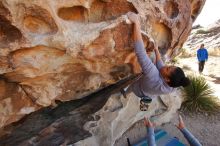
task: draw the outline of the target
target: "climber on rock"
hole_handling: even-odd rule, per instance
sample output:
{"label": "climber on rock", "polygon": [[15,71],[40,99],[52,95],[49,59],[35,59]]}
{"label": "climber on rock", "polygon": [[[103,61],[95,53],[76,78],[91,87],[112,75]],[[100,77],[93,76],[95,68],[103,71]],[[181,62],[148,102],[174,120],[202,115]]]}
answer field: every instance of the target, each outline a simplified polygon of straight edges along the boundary
{"label": "climber on rock", "polygon": [[155,55],[156,53],[156,65],[154,65],[146,53],[144,46],[143,39],[142,41],[141,28],[139,18],[137,14],[130,12],[127,15],[129,19],[134,25],[133,31],[134,47],[135,52],[138,59],[138,61],[142,69],[143,75],[129,87],[135,94],[137,96],[141,98],[141,102],[140,109],[145,111],[148,107],[152,99],[149,97],[152,95],[156,95],[167,94],[172,92],[174,88],[182,86],[184,87],[190,84],[190,80],[186,77],[182,69],[178,67],[174,66],[170,66],[164,65],[163,61],[162,61],[158,47],[154,47]]}

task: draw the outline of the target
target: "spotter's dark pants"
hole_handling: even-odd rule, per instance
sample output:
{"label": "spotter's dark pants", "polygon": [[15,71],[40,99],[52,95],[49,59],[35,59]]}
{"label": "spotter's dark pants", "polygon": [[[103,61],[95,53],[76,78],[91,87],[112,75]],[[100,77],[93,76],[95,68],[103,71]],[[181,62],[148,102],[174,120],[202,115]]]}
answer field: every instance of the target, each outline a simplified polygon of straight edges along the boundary
{"label": "spotter's dark pants", "polygon": [[204,67],[205,63],[205,61],[199,61],[199,71],[200,73],[203,72]]}

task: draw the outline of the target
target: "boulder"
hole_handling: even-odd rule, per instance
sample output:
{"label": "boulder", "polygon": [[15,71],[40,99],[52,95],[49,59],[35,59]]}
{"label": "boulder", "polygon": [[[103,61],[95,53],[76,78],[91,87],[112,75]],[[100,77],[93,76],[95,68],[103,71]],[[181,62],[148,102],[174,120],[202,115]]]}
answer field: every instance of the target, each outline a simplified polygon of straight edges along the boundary
{"label": "boulder", "polygon": [[[0,81],[0,109],[1,113],[0,120],[0,127],[4,128],[17,121],[29,113],[42,109],[46,109],[50,106],[56,107],[57,103],[75,100],[79,100],[90,94],[119,81],[131,75],[142,72],[141,71],[133,51],[132,30],[132,24],[127,24],[125,16],[127,12],[134,12],[139,14],[141,19],[141,26],[145,47],[150,46],[150,40],[153,40],[159,47],[160,52],[165,60],[173,57],[177,54],[190,33],[193,23],[203,7],[205,0],[180,0],[176,1],[166,0],[161,1],[157,0],[152,1],[140,0],[35,0],[31,1],[15,0],[0,0],[0,72],[1,76]],[[123,114],[131,118],[126,126],[114,123],[114,129],[123,131],[142,116],[135,116],[138,112],[138,108],[133,105],[134,113],[126,113],[125,109]],[[132,99],[136,104],[139,100],[130,98],[118,103],[106,111],[117,110],[125,106],[125,103],[130,106]],[[113,144],[115,139],[119,138],[120,133],[114,131],[116,135],[108,139],[104,144]],[[109,114],[111,120],[118,116]],[[96,131],[95,136],[101,136]],[[115,100],[111,97],[108,102]],[[157,109],[152,109],[151,114]],[[105,126],[105,122],[101,125]]]}

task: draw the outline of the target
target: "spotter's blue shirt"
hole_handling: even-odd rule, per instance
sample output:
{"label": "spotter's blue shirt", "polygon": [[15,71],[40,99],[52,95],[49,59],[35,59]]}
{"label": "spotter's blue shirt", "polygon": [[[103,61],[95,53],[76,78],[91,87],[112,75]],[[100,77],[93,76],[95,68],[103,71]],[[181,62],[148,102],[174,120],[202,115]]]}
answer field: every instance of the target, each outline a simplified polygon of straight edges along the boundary
{"label": "spotter's blue shirt", "polygon": [[208,53],[206,49],[204,48],[199,48],[201,49],[197,50],[197,55],[198,61],[204,61],[208,60]]}

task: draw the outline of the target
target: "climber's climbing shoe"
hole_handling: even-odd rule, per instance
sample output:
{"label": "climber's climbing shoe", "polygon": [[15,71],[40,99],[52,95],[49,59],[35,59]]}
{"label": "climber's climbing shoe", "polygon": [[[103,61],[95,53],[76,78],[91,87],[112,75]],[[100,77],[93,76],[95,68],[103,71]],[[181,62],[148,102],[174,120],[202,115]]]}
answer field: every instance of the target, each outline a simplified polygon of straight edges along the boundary
{"label": "climber's climbing shoe", "polygon": [[146,96],[145,96],[141,98],[140,103],[140,110],[143,111],[147,111],[149,106],[152,101],[152,99],[150,97]]}
{"label": "climber's climbing shoe", "polygon": [[125,90],[122,88],[120,91],[124,98],[127,98]]}

